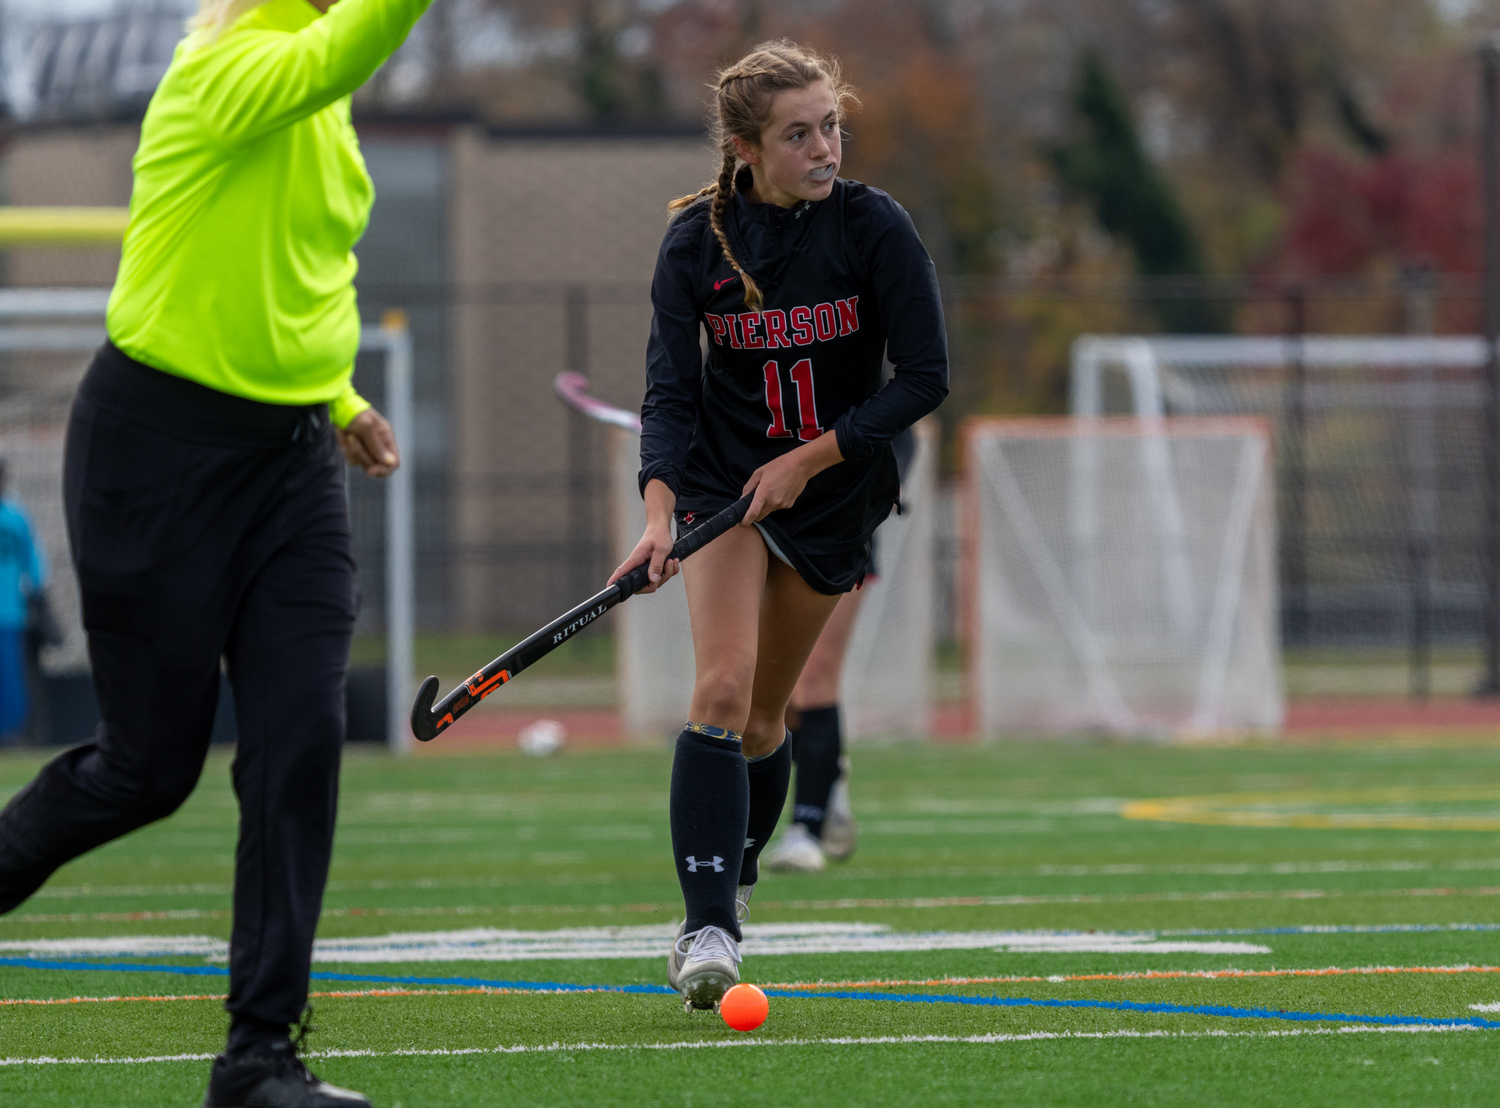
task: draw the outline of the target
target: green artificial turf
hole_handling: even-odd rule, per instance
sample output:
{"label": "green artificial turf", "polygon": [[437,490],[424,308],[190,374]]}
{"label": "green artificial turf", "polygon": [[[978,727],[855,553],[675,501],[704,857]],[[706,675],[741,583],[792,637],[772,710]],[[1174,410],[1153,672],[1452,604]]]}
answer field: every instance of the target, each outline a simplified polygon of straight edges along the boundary
{"label": "green artificial turf", "polygon": [[[1086,741],[858,748],[852,791],[863,834],[856,857],[819,875],[763,877],[751,922],[860,921],[912,932],[1027,929],[1166,932],[1282,928],[1428,928],[1214,936],[1263,944],[1270,953],[1007,953],[990,949],[758,956],[745,960],[743,978],[767,984],[832,982],[824,991],[1217,1007],[1300,1013],[1500,1020],[1469,1007],[1500,1002],[1500,973],[1128,978],[1142,972],[1500,965],[1500,932],[1461,928],[1500,920],[1500,746],[1457,736],[1451,744],[1156,746]],[[371,1094],[377,1105],[572,1104],[1492,1104],[1500,1097],[1500,1031],[1339,1031],[1348,1021],[1245,1018],[1190,1012],[775,996],[765,1027],[743,1036],[707,1012],[688,1017],[670,995],[494,992],[431,985],[315,1000],[317,1072]],[[556,757],[420,755],[403,761],[360,750],[346,757],[337,847],[320,936],[365,936],[484,927],[534,930],[672,923],[678,905],[665,817],[669,756],[662,750],[564,752]],[[92,1061],[210,1054],[223,1043],[225,978],[170,971],[222,964],[185,956],[75,959],[161,965],[150,973],[0,966],[0,1000],[206,995],[211,998],[1,1006],[0,1105],[197,1104],[208,1068],[205,1060]],[[24,906],[0,920],[0,943],[95,936],[228,936],[235,816],[226,756],[215,754],[193,799],[175,816],[70,864]],[[662,957],[576,961],[317,963],[317,972],[629,986],[661,984]],[[1332,827],[1252,827],[1123,819],[1129,800],[1247,794],[1214,810],[1318,818]],[[41,762],[34,754],[0,756],[0,797],[22,786]],[[345,994],[390,986],[319,980],[314,991]],[[1445,829],[1453,816],[1475,820],[1475,829]],[[942,982],[953,977],[1039,980]]]}

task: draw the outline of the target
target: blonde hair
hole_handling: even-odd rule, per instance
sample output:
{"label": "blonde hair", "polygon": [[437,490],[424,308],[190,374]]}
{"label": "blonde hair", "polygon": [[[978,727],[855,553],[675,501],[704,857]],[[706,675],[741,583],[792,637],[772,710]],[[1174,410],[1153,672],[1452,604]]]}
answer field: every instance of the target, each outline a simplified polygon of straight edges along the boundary
{"label": "blonde hair", "polygon": [[231,26],[242,16],[251,10],[264,4],[268,0],[199,0],[199,12],[188,21],[189,32],[201,30],[207,31],[209,38],[213,39]]}
{"label": "blonde hair", "polygon": [[739,163],[733,140],[734,136],[758,145],[776,95],[786,90],[805,89],[820,81],[830,85],[841,120],[847,107],[859,103],[853,89],[842,80],[839,63],[784,39],[762,43],[734,64],[720,71],[715,79],[715,110],[711,124],[711,136],[723,159],[717,180],[695,193],[671,201],[668,211],[678,212],[705,195],[711,195],[710,225],[726,259],[742,281],[746,306],[758,311],[764,302],[760,289],[734,256],[723,226],[724,211],[735,190],[735,178]]}

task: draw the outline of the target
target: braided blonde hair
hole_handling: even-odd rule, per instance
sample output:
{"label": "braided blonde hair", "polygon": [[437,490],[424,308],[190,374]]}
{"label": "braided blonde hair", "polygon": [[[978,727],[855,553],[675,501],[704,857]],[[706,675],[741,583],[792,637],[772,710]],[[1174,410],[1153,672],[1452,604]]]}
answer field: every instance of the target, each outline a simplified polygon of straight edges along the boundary
{"label": "braided blonde hair", "polygon": [[264,4],[267,0],[199,0],[199,12],[188,21],[189,31],[206,30],[210,40],[216,38],[242,16],[251,10]]}
{"label": "braided blonde hair", "polygon": [[717,73],[715,107],[710,133],[723,158],[717,180],[695,193],[674,200],[667,206],[674,214],[704,196],[711,194],[710,225],[727,261],[743,281],[745,305],[759,311],[764,300],[756,283],[735,258],[724,229],[724,212],[735,191],[735,178],[739,163],[733,140],[735,136],[758,146],[777,94],[786,90],[805,89],[820,81],[828,84],[834,94],[841,118],[847,106],[858,103],[852,88],[843,81],[837,59],[822,56],[784,39],[762,43],[739,61]]}

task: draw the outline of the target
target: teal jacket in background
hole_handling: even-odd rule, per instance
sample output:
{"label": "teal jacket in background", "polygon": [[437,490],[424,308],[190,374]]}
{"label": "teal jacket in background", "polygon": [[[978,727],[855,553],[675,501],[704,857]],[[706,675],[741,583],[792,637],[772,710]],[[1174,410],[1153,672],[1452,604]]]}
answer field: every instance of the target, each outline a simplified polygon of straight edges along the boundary
{"label": "teal jacket in background", "polygon": [[47,581],[45,557],[38,549],[28,516],[20,506],[9,500],[0,500],[0,629],[15,630],[26,628],[28,620],[27,598],[45,588]]}

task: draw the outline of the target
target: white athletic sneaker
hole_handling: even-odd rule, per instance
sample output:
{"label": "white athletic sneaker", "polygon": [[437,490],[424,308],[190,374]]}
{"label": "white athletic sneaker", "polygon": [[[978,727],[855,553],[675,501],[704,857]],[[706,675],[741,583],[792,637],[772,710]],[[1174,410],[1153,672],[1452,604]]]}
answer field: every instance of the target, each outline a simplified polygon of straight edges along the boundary
{"label": "white athletic sneaker", "polygon": [[[679,949],[677,943],[684,936],[685,920],[679,923],[674,939],[674,944],[668,958],[668,984],[674,990],[678,988],[678,980],[685,955]],[[737,923],[744,923],[750,914],[749,905],[755,889],[755,884],[738,886],[735,897],[735,917]]]}
{"label": "white athletic sneaker", "polygon": [[686,1011],[716,1009],[722,996],[738,982],[738,965],[742,960],[737,944],[733,937],[721,928],[709,925],[696,932],[684,934],[685,921],[678,928],[668,962],[668,981],[670,986],[682,995]]}
{"label": "white athletic sneaker", "polygon": [[825,869],[826,865],[823,849],[802,823],[794,823],[772,847],[763,862],[775,872],[819,872]]}
{"label": "white athletic sneaker", "polygon": [[844,861],[852,855],[857,844],[858,829],[850,803],[848,786],[850,774],[850,761],[846,755],[840,758],[840,774],[832,788],[823,825],[822,846],[827,856],[836,861]]}

